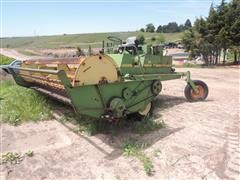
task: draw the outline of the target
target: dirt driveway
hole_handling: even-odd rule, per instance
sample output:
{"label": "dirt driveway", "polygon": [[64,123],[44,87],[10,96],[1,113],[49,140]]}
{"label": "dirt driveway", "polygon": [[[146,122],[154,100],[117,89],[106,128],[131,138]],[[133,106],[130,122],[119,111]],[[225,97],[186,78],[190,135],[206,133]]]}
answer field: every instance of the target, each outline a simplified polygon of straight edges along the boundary
{"label": "dirt driveway", "polygon": [[[144,151],[152,160],[154,167],[154,172],[153,176],[147,176],[141,163],[136,159],[132,157],[127,157],[123,155],[121,147],[125,139],[133,135],[131,131],[121,130],[117,131],[114,136],[106,134],[100,134],[93,136],[78,135],[69,130],[56,120],[37,123],[28,123],[15,127],[4,124],[1,125],[2,135],[1,148],[3,152],[25,152],[29,150],[34,151],[34,156],[25,158],[20,164],[14,165],[2,165],[0,175],[1,179],[112,179],[240,179],[240,170],[239,121],[240,103],[239,99],[240,95],[240,73],[239,69],[229,68],[222,69],[191,69],[193,79],[203,79],[208,85],[210,90],[208,100],[204,102],[189,103],[184,99],[183,90],[186,84],[180,80],[164,82],[163,87],[163,92],[158,97],[159,106],[155,110],[155,118],[161,119],[165,121],[166,127],[156,131],[137,137],[148,145]],[[187,69],[179,69],[179,71],[184,71]]]}

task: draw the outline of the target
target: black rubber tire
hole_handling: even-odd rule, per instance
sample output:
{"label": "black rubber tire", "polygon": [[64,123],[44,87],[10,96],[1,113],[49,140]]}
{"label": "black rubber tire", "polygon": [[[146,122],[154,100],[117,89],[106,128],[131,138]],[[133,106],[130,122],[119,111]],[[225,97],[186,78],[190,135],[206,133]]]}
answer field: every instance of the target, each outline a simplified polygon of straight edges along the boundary
{"label": "black rubber tire", "polygon": [[199,101],[203,101],[207,98],[209,91],[208,86],[203,81],[197,80],[193,80],[193,81],[195,85],[200,87],[203,91],[199,96],[198,98],[196,94],[195,96],[197,97],[194,97],[194,92],[191,86],[189,85],[191,84],[187,84],[184,91],[185,96],[188,101],[193,102]]}

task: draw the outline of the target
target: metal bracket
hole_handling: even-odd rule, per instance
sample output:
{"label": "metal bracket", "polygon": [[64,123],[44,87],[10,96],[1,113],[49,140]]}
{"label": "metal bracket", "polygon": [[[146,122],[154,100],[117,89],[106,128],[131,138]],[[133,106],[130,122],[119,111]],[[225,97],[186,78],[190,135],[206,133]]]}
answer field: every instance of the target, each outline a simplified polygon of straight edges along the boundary
{"label": "metal bracket", "polygon": [[20,68],[10,67],[9,66],[10,73],[14,79],[17,84],[21,86],[28,87],[29,87],[29,83],[28,83],[20,76],[14,71],[14,69],[18,69]]}
{"label": "metal bracket", "polygon": [[186,78],[186,82],[191,86],[195,93],[199,93],[199,91],[197,87],[196,87],[194,83],[191,79],[190,77],[190,73],[188,70],[185,74]]}
{"label": "metal bracket", "polygon": [[56,72],[58,73],[57,74],[59,78],[60,79],[62,84],[64,85],[65,89],[68,88],[72,88],[72,85],[65,72],[66,71],[60,70]]}

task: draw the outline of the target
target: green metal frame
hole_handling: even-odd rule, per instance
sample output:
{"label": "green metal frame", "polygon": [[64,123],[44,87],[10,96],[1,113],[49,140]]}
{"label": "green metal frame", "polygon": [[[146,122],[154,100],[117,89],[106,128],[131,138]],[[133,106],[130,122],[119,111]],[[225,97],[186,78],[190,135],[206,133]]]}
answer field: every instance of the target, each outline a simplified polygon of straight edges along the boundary
{"label": "green metal frame", "polygon": [[[186,81],[197,94],[199,90],[191,79],[189,71],[185,72],[175,72],[172,66],[172,56],[163,56],[162,48],[158,54],[154,53],[151,45],[142,48],[144,52],[135,54],[124,51],[122,54],[106,54],[112,59],[113,59],[120,73],[121,80],[119,82],[78,86],[72,86],[71,82],[67,76],[64,70],[37,69],[16,67],[10,66],[9,69],[17,84],[27,87],[34,88],[39,90],[41,88],[36,88],[34,84],[25,80],[18,71],[24,71],[50,74],[57,75],[58,78],[63,86],[68,97],[63,96],[59,99],[66,99],[70,102],[77,113],[98,118],[101,117],[107,117],[109,114],[118,118],[123,116],[129,114],[141,111],[156,97],[161,90],[161,81],[164,81],[178,79],[186,77]],[[59,97],[56,92],[55,97]],[[158,87],[154,89],[157,83]],[[49,96],[51,93],[49,90]]]}
{"label": "green metal frame", "polygon": [[[31,87],[31,84],[26,81],[17,73],[19,70],[24,71],[39,72],[57,75],[62,84],[63,85],[68,96],[71,101],[72,105],[77,113],[98,118],[108,113],[109,109],[109,102],[114,98],[122,98],[126,108],[126,114],[137,112],[145,108],[157,95],[153,93],[151,89],[153,82],[157,80],[164,81],[168,80],[179,79],[185,76],[188,84],[197,92],[197,89],[190,77],[190,72],[178,73],[174,72],[170,74],[143,74],[128,76],[124,76],[120,82],[102,84],[98,84],[81,86],[73,87],[64,70],[57,71],[53,70],[49,70],[33,69],[17,67],[9,67],[11,73],[17,84],[27,87]],[[127,88],[130,93],[131,91],[131,96],[127,99],[124,98],[123,91]]]}

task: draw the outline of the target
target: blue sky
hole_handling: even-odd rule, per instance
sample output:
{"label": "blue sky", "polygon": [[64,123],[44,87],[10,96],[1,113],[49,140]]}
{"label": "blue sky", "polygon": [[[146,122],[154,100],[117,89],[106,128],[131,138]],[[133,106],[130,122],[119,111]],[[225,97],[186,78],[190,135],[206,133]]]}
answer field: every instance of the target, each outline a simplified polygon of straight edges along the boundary
{"label": "blue sky", "polygon": [[127,31],[134,31],[139,29],[149,23],[153,23],[156,27],[161,24],[166,24],[169,22],[175,21],[180,24],[185,22],[188,17],[193,22],[197,16],[207,16],[211,2],[218,5],[221,0],[138,0],[111,0],[68,0],[1,0],[1,37],[22,36],[47,35],[68,33],[67,34],[83,33],[104,32]]}

